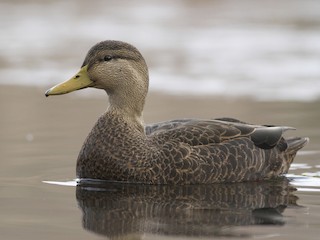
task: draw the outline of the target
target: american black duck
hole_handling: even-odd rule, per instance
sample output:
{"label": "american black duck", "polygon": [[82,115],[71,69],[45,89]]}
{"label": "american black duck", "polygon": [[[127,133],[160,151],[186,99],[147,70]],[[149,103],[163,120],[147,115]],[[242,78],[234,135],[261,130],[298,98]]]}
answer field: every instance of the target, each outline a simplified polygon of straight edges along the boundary
{"label": "american black duck", "polygon": [[85,178],[151,184],[201,184],[223,182],[231,182],[254,181],[274,178],[286,174],[295,156],[297,151],[307,144],[309,138],[292,137],[287,139],[282,136],[285,131],[293,128],[278,126],[264,126],[248,124],[232,118],[226,118],[211,120],[190,119],[174,120],[145,126],[142,117],[142,113],[148,89],[149,78],[147,65],[140,52],[132,45],[119,41],[107,40],[94,45],[89,51],[79,72],[69,80],[50,88],[45,94],[46,96],[63,94],[88,87],[92,87],[105,90],[109,97],[109,106],[106,112],[100,117],[85,141],[78,157],[77,164],[77,175],[80,179]]}

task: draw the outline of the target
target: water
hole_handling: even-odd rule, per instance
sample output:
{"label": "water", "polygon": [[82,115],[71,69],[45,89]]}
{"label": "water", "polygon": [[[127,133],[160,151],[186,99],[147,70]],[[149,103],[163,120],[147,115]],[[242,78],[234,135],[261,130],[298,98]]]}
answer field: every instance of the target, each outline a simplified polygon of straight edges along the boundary
{"label": "water", "polygon": [[[253,1],[178,1],[121,1],[94,1],[0,1],[1,34],[0,39],[0,222],[0,239],[12,240],[23,239],[120,239],[210,239],[215,238],[230,239],[318,239],[320,232],[320,167],[319,92],[320,18],[318,1],[268,1],[264,4]],[[134,44],[141,50],[150,66],[151,90],[144,113],[146,123],[185,117],[208,118],[230,116],[250,122],[265,124],[278,124],[296,127],[298,131],[289,131],[288,135],[309,136],[311,141],[297,156],[286,179],[273,182],[226,184],[202,186],[170,187],[88,183],[76,187],[75,174],[75,163],[80,147],[95,121],[107,106],[104,94],[97,90],[74,93],[64,96],[45,98],[44,93],[47,87],[66,79],[78,70],[87,51],[94,43],[104,39],[121,39]]]}
{"label": "water", "polygon": [[89,231],[105,235],[111,238],[127,236],[133,234],[148,234],[164,236],[201,237],[240,237],[244,236],[249,237],[250,233],[236,229],[241,226],[260,225],[268,225],[283,226],[286,221],[282,214],[286,208],[292,208],[299,207],[296,203],[297,198],[284,180],[279,182],[267,183],[218,184],[207,186],[140,186],[134,185],[128,186],[112,184],[103,188],[95,188],[78,185],[76,195],[79,206],[83,213],[83,227]]}
{"label": "water", "polygon": [[181,239],[187,237],[193,239],[207,238],[260,239],[318,239],[319,234],[320,204],[319,152],[320,132],[318,127],[319,111],[319,102],[308,103],[290,102],[261,102],[239,99],[235,101],[205,97],[177,97],[159,94],[150,94],[144,114],[146,122],[152,122],[175,118],[196,116],[205,118],[231,115],[238,118],[259,123],[266,122],[272,124],[280,123],[297,127],[297,131],[288,132],[288,135],[310,136],[311,141],[297,156],[288,176],[290,181],[268,182],[179,187],[162,187],[112,184],[106,185],[97,184],[76,186],[75,177],[75,164],[77,155],[84,140],[98,116],[106,109],[107,102],[100,98],[87,98],[74,94],[49,98],[44,97],[45,88],[10,86],[1,86],[0,91],[0,132],[1,167],[0,172],[0,225],[1,239],[105,239],[106,235],[110,239]]}

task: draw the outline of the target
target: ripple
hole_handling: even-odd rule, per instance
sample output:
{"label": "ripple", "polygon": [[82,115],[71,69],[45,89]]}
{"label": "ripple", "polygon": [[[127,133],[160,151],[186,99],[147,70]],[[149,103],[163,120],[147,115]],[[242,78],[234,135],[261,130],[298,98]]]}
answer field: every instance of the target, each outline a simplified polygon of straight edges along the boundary
{"label": "ripple", "polygon": [[309,172],[301,174],[304,176],[313,177],[318,177],[319,179],[320,175],[320,172],[310,173]]}
{"label": "ripple", "polygon": [[303,175],[287,174],[286,177],[288,177],[290,180],[290,184],[294,186],[296,186],[298,191],[311,192],[320,192],[320,178],[318,177],[314,177],[315,174],[319,174],[319,172],[317,173],[304,173]]}
{"label": "ripple", "polygon": [[314,150],[301,150],[303,151],[299,151],[297,154],[297,155],[302,156],[312,155],[316,155],[320,154],[320,151]]}
{"label": "ripple", "polygon": [[77,184],[78,180],[76,179],[72,180],[66,181],[42,181],[43,183],[55,185],[64,186],[77,186]]}
{"label": "ripple", "polygon": [[309,165],[305,163],[292,163],[290,167],[290,170],[306,169],[310,169],[313,168]]}
{"label": "ripple", "polygon": [[[320,172],[317,172],[313,173],[304,173],[301,175],[291,174],[287,174],[286,177],[290,180],[290,184],[293,186],[297,187],[298,192],[299,191],[310,192],[320,192]],[[44,183],[54,185],[73,187],[78,185],[79,181],[79,179],[73,179],[75,180],[61,181],[41,181]]]}

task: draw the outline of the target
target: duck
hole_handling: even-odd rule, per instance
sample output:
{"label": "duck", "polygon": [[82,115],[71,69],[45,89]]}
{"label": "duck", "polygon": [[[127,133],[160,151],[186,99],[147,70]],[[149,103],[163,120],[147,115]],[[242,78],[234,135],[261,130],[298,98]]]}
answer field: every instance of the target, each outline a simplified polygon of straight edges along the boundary
{"label": "duck", "polygon": [[305,137],[283,137],[285,131],[295,129],[287,126],[259,125],[251,124],[232,118],[202,119],[179,119],[144,125],[142,114],[148,90],[149,80],[148,68],[145,60],[137,48],[128,43],[115,40],[107,40],[95,44],[88,52],[78,73],[66,81],[56,85],[45,92],[45,96],[65,94],[85,88],[94,88],[106,90],[109,100],[109,105],[106,111],[100,116],[85,140],[77,158],[76,171],[77,178],[81,180],[88,179],[125,183],[182,185],[258,181],[274,179],[281,177],[286,174],[298,151],[308,143],[309,139]]}

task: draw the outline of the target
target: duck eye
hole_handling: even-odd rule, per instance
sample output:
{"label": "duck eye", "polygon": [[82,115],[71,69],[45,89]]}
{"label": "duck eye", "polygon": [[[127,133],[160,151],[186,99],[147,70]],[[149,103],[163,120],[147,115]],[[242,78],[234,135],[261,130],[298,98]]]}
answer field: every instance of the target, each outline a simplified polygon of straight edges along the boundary
{"label": "duck eye", "polygon": [[112,56],[108,55],[107,54],[104,58],[104,61],[108,61],[112,60]]}

